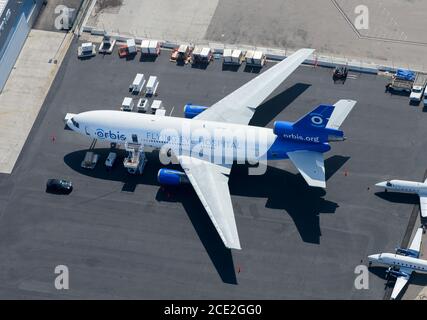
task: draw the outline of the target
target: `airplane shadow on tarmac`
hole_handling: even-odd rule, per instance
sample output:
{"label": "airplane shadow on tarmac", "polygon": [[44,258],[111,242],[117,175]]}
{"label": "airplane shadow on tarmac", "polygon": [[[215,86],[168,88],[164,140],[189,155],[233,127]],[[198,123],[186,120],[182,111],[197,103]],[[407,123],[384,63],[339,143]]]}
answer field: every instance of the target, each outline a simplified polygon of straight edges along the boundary
{"label": "airplane shadow on tarmac", "polygon": [[394,192],[387,192],[381,191],[383,192],[376,192],[375,195],[380,198],[387,201],[394,203],[411,204],[419,204],[419,196],[415,194],[409,194]]}
{"label": "airplane shadow on tarmac", "polygon": [[[279,212],[286,211],[293,220],[298,231],[303,241],[308,243],[319,244],[321,235],[319,213],[334,213],[339,206],[334,202],[324,199],[326,192],[320,188],[313,188],[308,186],[300,174],[294,174],[269,165],[264,175],[248,175],[248,166],[235,165],[230,177],[229,184],[231,194],[247,197],[267,198],[266,208],[281,210]],[[326,175],[327,180],[349,160],[349,157],[337,156],[333,156],[325,160]]]}
{"label": "airplane shadow on tarmac", "polygon": [[270,99],[266,101],[258,107],[254,115],[249,124],[250,125],[264,127],[277,116],[295,100],[307,90],[312,85],[303,83],[297,83],[278,94]]}
{"label": "airplane shadow on tarmac", "polygon": [[[278,209],[281,215],[285,210],[292,218],[304,242],[319,244],[321,236],[319,218],[319,213],[334,213],[339,205],[323,198],[326,194],[324,190],[307,186],[300,174],[293,174],[281,169],[269,166],[265,174],[258,176],[248,175],[248,165],[235,165],[230,176],[229,186],[231,195],[237,195],[249,197],[267,197],[266,208]],[[234,264],[231,250],[225,248],[222,241],[193,189],[189,184],[173,188],[160,187],[156,195],[156,200],[160,202],[181,202],[197,234],[223,282],[231,284],[237,284]],[[157,181],[157,172],[162,166],[159,161],[157,153],[147,154],[148,161],[143,175],[138,176],[129,174],[120,164],[108,172],[102,164],[102,160],[106,158],[110,150],[107,148],[94,150],[100,157],[100,162],[94,170],[88,170],[81,168],[80,164],[87,150],[80,150],[66,155],[63,160],[69,167],[81,174],[95,178],[123,182],[122,192],[133,192],[138,184],[159,185]],[[333,156],[325,160],[326,172],[327,180],[346,163],[349,157]],[[124,151],[120,149],[117,161],[119,164],[124,156]],[[183,170],[178,166],[167,166],[172,169]]]}

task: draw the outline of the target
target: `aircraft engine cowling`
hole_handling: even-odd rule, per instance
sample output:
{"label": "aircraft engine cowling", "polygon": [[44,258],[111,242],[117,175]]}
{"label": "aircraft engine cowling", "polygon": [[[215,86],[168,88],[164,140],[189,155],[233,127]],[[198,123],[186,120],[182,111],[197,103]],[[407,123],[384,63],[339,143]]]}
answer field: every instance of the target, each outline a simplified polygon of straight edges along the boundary
{"label": "aircraft engine cowling", "polygon": [[189,118],[189,119],[193,118],[207,109],[209,108],[205,106],[191,105],[193,104],[188,104],[184,106],[184,112],[185,118]]}
{"label": "aircraft engine cowling", "polygon": [[281,121],[276,121],[274,124],[274,126],[273,131],[275,135],[283,137],[284,134],[290,134],[294,133],[295,129],[293,127],[293,123],[289,122]]}
{"label": "aircraft engine cowling", "polygon": [[189,182],[188,178],[184,172],[168,169],[164,169],[164,168],[159,170],[157,178],[158,178],[158,182],[162,185],[175,186],[183,184],[188,184]]}
{"label": "aircraft engine cowling", "polygon": [[397,248],[396,251],[397,254],[407,256],[418,258],[419,257],[419,253],[418,252],[414,250],[401,248]]}
{"label": "aircraft engine cowling", "polygon": [[392,276],[397,278],[398,277],[407,277],[408,275],[407,273],[400,271],[389,269],[385,272],[390,276]]}

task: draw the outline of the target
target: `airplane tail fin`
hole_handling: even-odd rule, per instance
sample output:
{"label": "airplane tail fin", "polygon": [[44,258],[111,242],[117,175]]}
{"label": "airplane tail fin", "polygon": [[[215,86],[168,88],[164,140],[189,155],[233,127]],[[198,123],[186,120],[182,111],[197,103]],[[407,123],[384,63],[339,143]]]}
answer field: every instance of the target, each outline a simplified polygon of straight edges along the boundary
{"label": "airplane tail fin", "polygon": [[294,128],[299,128],[310,129],[308,128],[317,129],[322,129],[326,128],[330,118],[332,115],[335,107],[331,105],[320,105],[315,109],[298,120],[293,124]]}
{"label": "airplane tail fin", "polygon": [[353,108],[356,105],[357,101],[351,100],[339,100],[338,102],[334,104],[334,110],[328,122],[327,127],[328,128],[334,129],[338,130]]}
{"label": "airplane tail fin", "polygon": [[319,106],[311,112],[304,116],[294,123],[294,128],[306,128],[321,129],[325,128],[338,130],[353,108],[356,105],[357,101],[351,100],[340,100],[333,105],[321,105]]}

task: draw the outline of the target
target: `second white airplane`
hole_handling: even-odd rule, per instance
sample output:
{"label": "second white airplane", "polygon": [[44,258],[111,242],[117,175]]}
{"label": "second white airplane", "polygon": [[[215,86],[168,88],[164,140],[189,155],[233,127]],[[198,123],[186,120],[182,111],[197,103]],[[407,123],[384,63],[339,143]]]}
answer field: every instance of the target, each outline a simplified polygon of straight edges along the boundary
{"label": "second white airplane", "polygon": [[376,184],[377,187],[383,188],[387,191],[391,191],[403,193],[417,194],[420,199],[421,216],[426,219],[427,215],[427,180],[423,182],[419,182],[400,180],[391,180],[382,182]]}

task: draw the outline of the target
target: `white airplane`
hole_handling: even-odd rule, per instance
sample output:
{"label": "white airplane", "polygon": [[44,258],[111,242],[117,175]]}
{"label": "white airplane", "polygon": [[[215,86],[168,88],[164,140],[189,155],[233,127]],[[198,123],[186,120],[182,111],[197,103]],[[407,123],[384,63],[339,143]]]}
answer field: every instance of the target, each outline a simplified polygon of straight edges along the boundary
{"label": "white airplane", "polygon": [[427,260],[419,259],[423,228],[419,228],[409,248],[407,249],[398,248],[395,254],[387,253],[376,254],[368,256],[369,265],[375,264],[384,265],[389,267],[386,273],[390,276],[396,277],[396,282],[390,299],[396,299],[409,280],[412,272],[427,272]]}
{"label": "white airplane", "polygon": [[[272,67],[210,107],[189,107],[195,117],[191,119],[117,111],[91,111],[78,114],[68,114],[65,118],[68,127],[85,136],[111,142],[139,144],[147,148],[161,149],[165,146],[171,146],[166,153],[174,155],[185,172],[166,169],[160,169],[158,179],[161,184],[172,185],[188,182],[192,185],[226,247],[232,249],[241,249],[228,184],[229,176],[233,162],[244,149],[243,160],[252,161],[262,158],[275,160],[290,159],[310,186],[325,187],[325,172],[323,154],[331,149],[329,141],[344,141],[344,133],[338,129],[354,106],[357,101],[341,100],[334,105],[323,105],[294,123],[277,121],[273,130],[248,125],[259,105],[315,51],[311,49],[301,49],[281,62]],[[218,138],[215,134],[216,130],[245,133],[231,137],[231,143],[226,142],[228,136]],[[207,151],[223,155],[220,162],[204,156]],[[194,142],[194,133],[201,130],[209,134],[209,138],[198,136]],[[261,152],[261,137],[265,137],[265,150]],[[165,131],[177,132],[177,136],[167,135]],[[194,152],[196,145],[203,147]]]}
{"label": "white airplane", "polygon": [[427,218],[427,179],[424,183],[418,182],[399,180],[392,180],[388,181],[381,182],[376,184],[377,187],[385,188],[385,191],[392,191],[396,192],[416,194],[420,197],[420,201],[421,215],[423,218]]}

